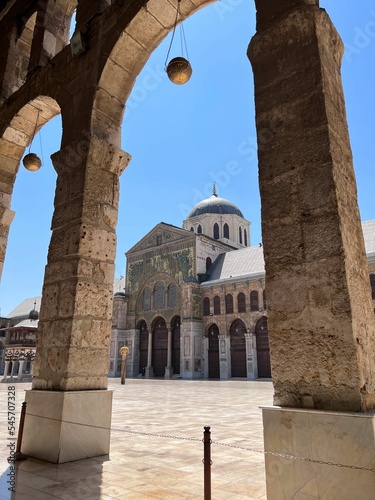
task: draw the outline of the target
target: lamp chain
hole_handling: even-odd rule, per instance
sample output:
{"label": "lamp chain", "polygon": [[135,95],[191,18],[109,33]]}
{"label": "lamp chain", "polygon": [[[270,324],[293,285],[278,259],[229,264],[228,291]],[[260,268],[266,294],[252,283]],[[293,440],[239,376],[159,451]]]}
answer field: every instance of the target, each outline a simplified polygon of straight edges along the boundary
{"label": "lamp chain", "polygon": [[180,11],[180,1],[182,0],[178,0],[178,3],[177,8],[175,21],[172,34],[171,41],[168,50],[165,62],[165,68],[167,67],[167,63],[171,48],[173,43],[175,32],[177,25],[179,15]]}

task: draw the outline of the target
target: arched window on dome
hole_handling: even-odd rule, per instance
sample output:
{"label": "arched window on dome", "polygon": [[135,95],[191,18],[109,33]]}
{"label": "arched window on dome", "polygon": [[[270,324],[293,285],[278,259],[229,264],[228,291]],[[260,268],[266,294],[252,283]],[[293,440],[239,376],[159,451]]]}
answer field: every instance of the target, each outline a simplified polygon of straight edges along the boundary
{"label": "arched window on dome", "polygon": [[192,232],[194,232],[194,227],[191,227],[190,230]]}
{"label": "arched window on dome", "polygon": [[210,314],[210,301],[209,297],[205,297],[203,301],[203,316],[209,316]]}
{"label": "arched window on dome", "polygon": [[143,296],[142,309],[145,311],[147,311],[151,309],[151,291],[149,287],[146,287],[143,292]]}
{"label": "arched window on dome", "polygon": [[223,229],[224,238],[230,239],[229,238],[229,227],[227,223],[225,223]]}
{"label": "arched window on dome", "polygon": [[215,222],[213,229],[213,238],[217,240],[218,240],[220,236],[219,235],[219,225],[216,223]]}
{"label": "arched window on dome", "polygon": [[241,292],[241,293],[238,294],[237,299],[238,312],[246,312],[246,301],[245,294]]}
{"label": "arched window on dome", "polygon": [[248,230],[244,229],[244,245],[247,246],[248,246],[247,237],[247,231]]}
{"label": "arched window on dome", "polygon": [[225,297],[225,300],[226,314],[231,314],[234,312],[233,307],[233,297],[231,294],[227,294]]}
{"label": "arched window on dome", "polygon": [[159,282],[155,284],[153,292],[153,309],[160,309],[164,308],[164,284],[161,282]]}
{"label": "arched window on dome", "polygon": [[258,292],[256,291],[252,291],[250,294],[250,310],[253,311],[258,311],[259,309],[259,303]]}
{"label": "arched window on dome", "polygon": [[243,228],[239,227],[239,243],[242,244],[242,229]]}
{"label": "arched window on dome", "polygon": [[197,230],[197,233],[200,234],[202,234],[202,227],[199,223]]}
{"label": "arched window on dome", "polygon": [[210,257],[207,257],[206,260],[206,272],[212,264],[212,261]]}
{"label": "arched window on dome", "polygon": [[215,296],[214,299],[214,315],[220,315],[221,313],[221,309],[220,298],[219,296]]}

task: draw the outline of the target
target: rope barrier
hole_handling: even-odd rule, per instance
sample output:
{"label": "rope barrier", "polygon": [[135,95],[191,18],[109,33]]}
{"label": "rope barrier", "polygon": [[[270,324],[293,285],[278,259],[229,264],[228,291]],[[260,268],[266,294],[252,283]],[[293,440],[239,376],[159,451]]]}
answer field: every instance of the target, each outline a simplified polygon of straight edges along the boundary
{"label": "rope barrier", "polygon": [[[224,443],[217,441],[211,441],[212,444],[224,447],[238,449],[255,453],[260,453],[264,455],[268,455],[291,460],[298,460],[312,463],[356,470],[366,471],[375,473],[375,468],[370,468],[346,464],[337,463],[329,461],[318,460],[304,457],[300,457],[288,454],[256,449],[243,446]],[[63,423],[100,429],[115,432],[119,432],[143,436],[156,437],[166,439],[172,439],[202,443],[202,439],[178,436],[140,431],[135,431],[128,429],[121,429],[76,422],[38,415],[26,412],[26,415],[39,418],[56,421]]]}

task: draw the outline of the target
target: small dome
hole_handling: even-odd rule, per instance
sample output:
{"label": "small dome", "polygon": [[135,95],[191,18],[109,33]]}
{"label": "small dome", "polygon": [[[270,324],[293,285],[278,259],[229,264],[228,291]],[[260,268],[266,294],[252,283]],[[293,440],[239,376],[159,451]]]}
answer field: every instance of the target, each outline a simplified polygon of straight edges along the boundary
{"label": "small dome", "polygon": [[200,202],[196,205],[193,208],[188,214],[187,219],[206,214],[230,214],[237,215],[243,218],[244,217],[240,209],[233,203],[225,199],[218,196],[216,192],[216,188],[214,184],[213,194],[208,198]]}

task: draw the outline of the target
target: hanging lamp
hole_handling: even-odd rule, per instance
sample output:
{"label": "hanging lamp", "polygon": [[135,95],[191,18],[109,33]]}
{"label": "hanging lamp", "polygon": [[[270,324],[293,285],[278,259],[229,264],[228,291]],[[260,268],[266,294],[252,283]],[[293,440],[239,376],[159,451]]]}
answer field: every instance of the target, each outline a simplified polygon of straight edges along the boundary
{"label": "hanging lamp", "polygon": [[40,169],[42,165],[42,162],[38,155],[30,152],[33,139],[34,139],[37,129],[39,114],[39,110],[38,108],[38,112],[35,126],[33,135],[30,143],[29,150],[28,154],[23,158],[23,164],[26,169],[30,171],[36,171]]}
{"label": "hanging lamp", "polygon": [[[182,85],[188,82],[192,74],[192,68],[188,60],[188,56],[186,40],[182,21],[180,25],[180,29],[181,49],[182,55],[174,58],[170,60],[167,65],[167,62],[173,42],[177,25],[178,20],[180,13],[180,4],[181,0],[178,0],[176,15],[175,21],[170,44],[167,54],[165,64],[165,69],[169,78],[171,82],[177,85]],[[183,56],[186,54],[186,57]]]}

